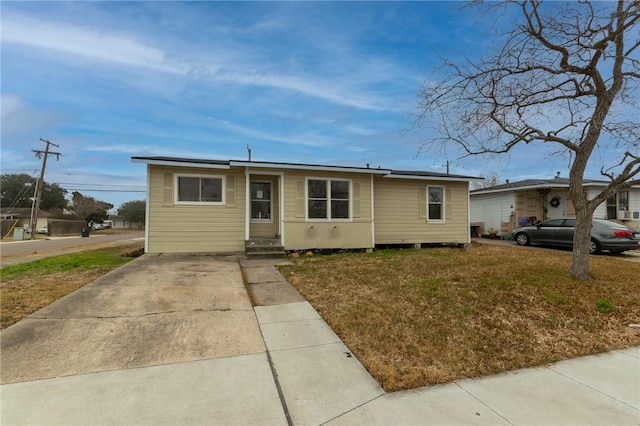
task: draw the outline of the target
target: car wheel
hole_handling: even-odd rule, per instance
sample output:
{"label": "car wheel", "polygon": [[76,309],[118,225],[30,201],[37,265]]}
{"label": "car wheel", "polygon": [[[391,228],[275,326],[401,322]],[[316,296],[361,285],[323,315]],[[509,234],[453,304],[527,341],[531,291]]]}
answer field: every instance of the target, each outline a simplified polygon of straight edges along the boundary
{"label": "car wheel", "polygon": [[592,239],[590,240],[589,249],[589,254],[598,254],[602,251],[601,250],[599,243],[596,240]]}
{"label": "car wheel", "polygon": [[522,246],[526,246],[530,244],[530,239],[528,235],[524,233],[519,233],[521,234],[517,234],[515,239],[517,244]]}

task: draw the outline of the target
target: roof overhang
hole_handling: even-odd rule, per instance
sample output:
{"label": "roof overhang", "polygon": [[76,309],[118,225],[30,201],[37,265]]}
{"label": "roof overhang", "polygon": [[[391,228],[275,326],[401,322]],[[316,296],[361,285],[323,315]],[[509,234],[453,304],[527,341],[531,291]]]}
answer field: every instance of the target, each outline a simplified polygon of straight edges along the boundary
{"label": "roof overhang", "polygon": [[172,166],[197,168],[216,169],[230,169],[230,165],[222,163],[206,162],[195,162],[190,160],[184,159],[183,160],[179,159],[161,159],[141,157],[132,157],[131,160],[135,163],[143,163],[151,165],[166,166]]}
{"label": "roof overhang", "polygon": [[391,174],[387,174],[383,176],[384,178],[399,179],[423,180],[430,181],[451,181],[468,182],[473,180],[477,180],[477,178],[470,177],[452,176],[437,176],[413,175],[407,175],[405,174],[401,175]]}
{"label": "roof overhang", "polygon": [[377,169],[341,166],[317,165],[286,163],[276,163],[264,162],[244,161],[230,160],[230,165],[232,166],[260,168],[279,169],[306,170],[336,172],[358,173],[373,174],[380,174],[384,175],[390,173],[390,170],[386,169]]}
{"label": "roof overhang", "polygon": [[131,157],[132,162],[158,166],[181,167],[199,168],[208,169],[229,169],[232,167],[242,167],[247,168],[250,172],[254,169],[255,173],[259,173],[259,169],[282,169],[348,173],[355,173],[371,175],[380,175],[385,178],[418,180],[435,181],[453,181],[468,182],[472,180],[483,179],[474,177],[457,175],[448,175],[417,171],[396,171],[389,169],[362,167],[341,166],[270,162],[235,160],[211,160],[165,157]]}

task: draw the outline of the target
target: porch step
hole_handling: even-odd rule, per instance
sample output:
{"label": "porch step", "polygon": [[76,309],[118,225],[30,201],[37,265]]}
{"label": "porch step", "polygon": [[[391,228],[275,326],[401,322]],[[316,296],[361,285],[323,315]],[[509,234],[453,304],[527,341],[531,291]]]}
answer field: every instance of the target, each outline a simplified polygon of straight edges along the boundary
{"label": "porch step", "polygon": [[248,259],[257,259],[280,258],[286,257],[285,251],[279,239],[267,238],[255,238],[245,241],[245,253]]}

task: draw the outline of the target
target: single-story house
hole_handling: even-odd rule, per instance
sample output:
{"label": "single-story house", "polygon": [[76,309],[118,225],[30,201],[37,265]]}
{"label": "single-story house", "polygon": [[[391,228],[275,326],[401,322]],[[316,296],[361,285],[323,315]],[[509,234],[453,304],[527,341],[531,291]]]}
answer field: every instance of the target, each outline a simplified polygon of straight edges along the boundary
{"label": "single-story house", "polygon": [[[5,224],[2,228],[2,237],[4,237],[10,233],[15,227],[27,229],[31,228],[31,222],[32,208],[0,208],[0,218]],[[48,211],[40,210],[36,222],[36,230],[47,226],[48,220],[51,215]]]}
{"label": "single-story house", "polygon": [[[575,209],[569,195],[569,179],[557,176],[552,179],[530,179],[477,189],[470,191],[470,220],[473,233],[487,234],[493,230],[498,234],[507,235],[514,229],[520,226],[543,220],[568,217],[575,217]],[[640,185],[614,193],[603,203],[596,208],[593,217],[618,221],[630,227],[640,227]],[[584,179],[583,188],[590,198],[595,197],[608,183],[604,181]]]}
{"label": "single-story house", "polygon": [[108,217],[112,224],[112,227],[118,229],[142,229],[144,225],[142,222],[132,221],[128,221],[122,216],[116,216],[112,215]]}
{"label": "single-story house", "polygon": [[174,252],[242,252],[252,239],[270,238],[288,250],[329,249],[370,249],[378,245],[469,244],[469,183],[475,177],[417,171],[406,171],[375,168],[233,160],[211,160],[165,157],[132,157],[132,162],[147,164],[147,199],[145,251],[151,253]]}

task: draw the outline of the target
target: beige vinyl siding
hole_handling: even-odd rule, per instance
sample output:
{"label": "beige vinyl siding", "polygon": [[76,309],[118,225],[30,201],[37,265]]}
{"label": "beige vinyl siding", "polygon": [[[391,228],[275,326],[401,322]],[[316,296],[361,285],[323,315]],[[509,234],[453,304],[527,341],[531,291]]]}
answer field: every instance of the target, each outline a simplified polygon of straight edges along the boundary
{"label": "beige vinyl siding", "polygon": [[[176,252],[231,252],[244,250],[245,224],[245,178],[243,169],[229,170],[194,168],[177,168],[151,165],[149,169],[149,187],[148,252],[153,253]],[[175,182],[172,178],[175,173],[182,174],[205,175],[224,175],[226,183],[225,205],[177,205],[173,203],[174,189]]]}
{"label": "beige vinyl siding", "polygon": [[[382,244],[453,243],[457,244],[470,242],[469,231],[468,182],[432,181],[376,177],[374,185],[375,194],[375,244]],[[445,195],[444,221],[427,221],[426,216],[426,186],[443,186]]]}
{"label": "beige vinyl siding", "polygon": [[[338,173],[304,170],[286,170],[284,182],[284,245],[287,250],[295,250],[320,248],[372,248],[371,208],[371,179],[369,174],[353,173]],[[305,197],[306,177],[329,179],[346,179],[351,181],[350,203],[351,213],[351,220],[307,220],[305,216],[306,201]]]}

